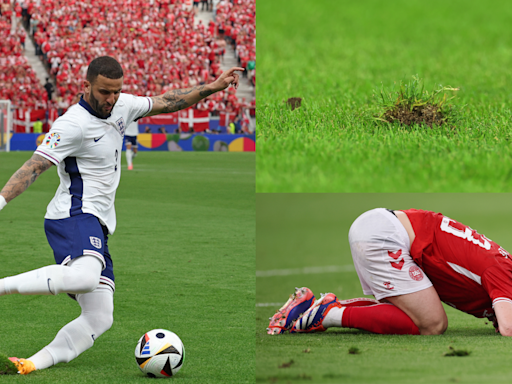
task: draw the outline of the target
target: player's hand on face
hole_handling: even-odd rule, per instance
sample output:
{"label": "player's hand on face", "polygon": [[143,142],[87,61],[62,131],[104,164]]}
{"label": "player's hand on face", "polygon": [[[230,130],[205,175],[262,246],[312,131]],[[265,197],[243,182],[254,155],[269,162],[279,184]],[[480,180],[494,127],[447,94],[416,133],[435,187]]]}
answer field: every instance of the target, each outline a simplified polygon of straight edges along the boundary
{"label": "player's hand on face", "polygon": [[220,77],[214,82],[214,86],[218,92],[219,91],[225,89],[230,85],[233,85],[234,88],[237,89],[239,84],[239,75],[234,71],[244,71],[244,68],[238,67],[233,67],[228,70],[222,73]]}

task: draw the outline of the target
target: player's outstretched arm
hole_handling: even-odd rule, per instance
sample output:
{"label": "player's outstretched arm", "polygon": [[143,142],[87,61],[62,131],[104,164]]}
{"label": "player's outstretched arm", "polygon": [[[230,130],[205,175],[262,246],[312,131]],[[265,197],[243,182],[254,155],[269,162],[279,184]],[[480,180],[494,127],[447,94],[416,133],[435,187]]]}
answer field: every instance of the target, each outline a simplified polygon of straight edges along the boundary
{"label": "player's outstretched arm", "polygon": [[151,116],[163,113],[169,113],[178,111],[187,108],[212,94],[225,89],[232,84],[235,88],[238,88],[239,80],[239,75],[234,71],[244,71],[244,69],[239,67],[234,67],[224,72],[212,83],[184,89],[171,90],[159,96],[151,97],[153,101],[153,109],[145,116]]}
{"label": "player's outstretched arm", "polygon": [[51,167],[53,163],[41,156],[33,153],[33,156],[19,169],[15,172],[0,192],[0,210],[10,201],[22,193],[39,177],[39,175]]}
{"label": "player's outstretched arm", "polygon": [[500,332],[501,335],[506,336],[512,336],[512,303],[504,300],[505,301],[497,301],[494,305],[494,309],[496,316],[496,320],[494,323],[496,330]]}

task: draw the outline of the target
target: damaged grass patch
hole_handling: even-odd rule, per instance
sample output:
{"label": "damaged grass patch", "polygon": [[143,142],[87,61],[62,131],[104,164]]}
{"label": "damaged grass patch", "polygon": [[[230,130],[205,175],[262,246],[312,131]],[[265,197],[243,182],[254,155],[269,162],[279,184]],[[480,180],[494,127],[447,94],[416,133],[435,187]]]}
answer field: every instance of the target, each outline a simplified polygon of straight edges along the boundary
{"label": "damaged grass patch", "polygon": [[[388,123],[393,123],[397,122],[402,125],[426,125],[431,128],[434,124],[440,126],[446,123],[453,118],[456,111],[456,108],[447,102],[455,98],[455,93],[460,88],[446,87],[439,84],[438,88],[430,92],[424,89],[424,82],[414,75],[412,80],[406,83],[401,81],[397,91],[394,86],[391,91],[385,90],[383,85],[379,93],[381,97],[379,100],[383,111],[374,119]],[[448,96],[448,92],[452,93]]]}

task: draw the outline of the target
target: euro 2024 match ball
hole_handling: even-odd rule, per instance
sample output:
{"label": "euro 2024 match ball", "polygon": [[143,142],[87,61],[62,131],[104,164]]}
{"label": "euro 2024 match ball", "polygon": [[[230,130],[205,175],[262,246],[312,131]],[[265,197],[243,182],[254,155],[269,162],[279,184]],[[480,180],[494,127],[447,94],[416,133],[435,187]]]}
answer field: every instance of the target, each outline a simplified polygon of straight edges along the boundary
{"label": "euro 2024 match ball", "polygon": [[180,338],[174,333],[170,331],[162,329],[155,329],[144,334],[140,339],[135,349],[135,355],[136,361],[141,371],[150,377],[160,377],[162,378],[171,377],[177,373],[183,365],[185,354],[185,348]]}

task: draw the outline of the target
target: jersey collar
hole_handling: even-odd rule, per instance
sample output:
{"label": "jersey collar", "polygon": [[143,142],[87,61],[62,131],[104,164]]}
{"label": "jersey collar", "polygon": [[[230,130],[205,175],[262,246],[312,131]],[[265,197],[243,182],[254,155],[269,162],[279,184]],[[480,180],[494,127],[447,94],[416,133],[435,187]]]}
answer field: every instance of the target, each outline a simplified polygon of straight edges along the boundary
{"label": "jersey collar", "polygon": [[111,113],[109,113],[109,115],[105,117],[100,116],[96,111],[94,111],[92,107],[84,100],[83,96],[82,95],[79,102],[79,106],[80,105],[86,109],[89,113],[98,118],[103,119],[108,119],[111,115]]}

